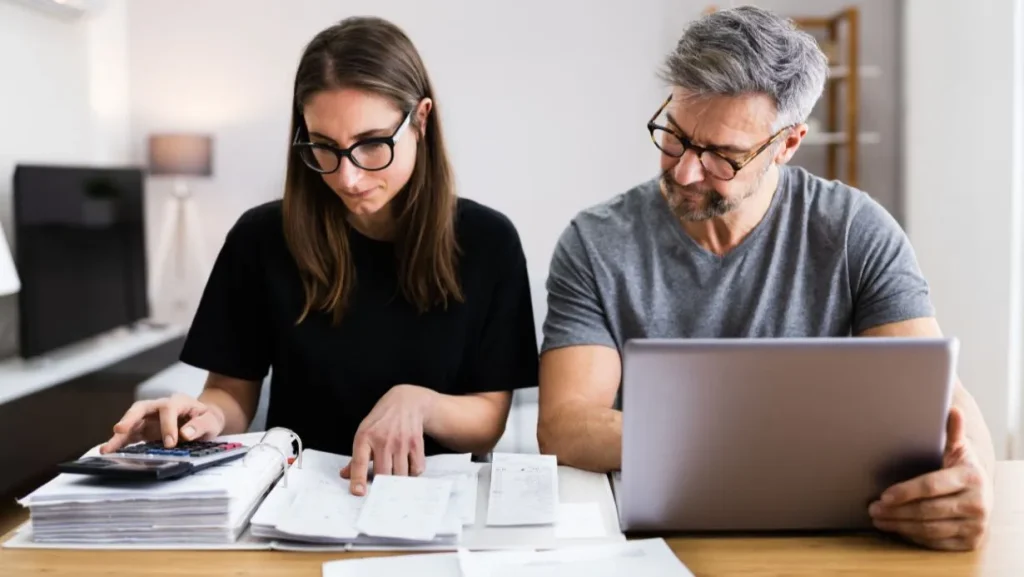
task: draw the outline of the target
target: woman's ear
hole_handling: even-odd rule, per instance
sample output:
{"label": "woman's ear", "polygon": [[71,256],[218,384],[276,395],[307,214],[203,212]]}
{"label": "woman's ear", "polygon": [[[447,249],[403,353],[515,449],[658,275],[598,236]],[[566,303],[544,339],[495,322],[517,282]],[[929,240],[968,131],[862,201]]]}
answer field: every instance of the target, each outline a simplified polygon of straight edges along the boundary
{"label": "woman's ear", "polygon": [[432,100],[428,97],[420,101],[414,113],[416,118],[416,124],[419,128],[420,136],[425,136],[427,127],[427,123],[432,109]]}

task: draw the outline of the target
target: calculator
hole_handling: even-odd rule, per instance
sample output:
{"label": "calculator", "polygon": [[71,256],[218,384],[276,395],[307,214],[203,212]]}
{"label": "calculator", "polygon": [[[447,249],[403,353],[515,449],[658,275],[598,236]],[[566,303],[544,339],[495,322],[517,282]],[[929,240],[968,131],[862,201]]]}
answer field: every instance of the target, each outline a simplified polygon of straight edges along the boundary
{"label": "calculator", "polygon": [[60,464],[58,468],[60,472],[99,476],[113,479],[138,480],[161,480],[179,478],[212,466],[232,461],[245,455],[250,447],[236,442],[200,441],[183,442],[167,449],[160,440],[133,444],[106,455],[84,457],[80,459]]}

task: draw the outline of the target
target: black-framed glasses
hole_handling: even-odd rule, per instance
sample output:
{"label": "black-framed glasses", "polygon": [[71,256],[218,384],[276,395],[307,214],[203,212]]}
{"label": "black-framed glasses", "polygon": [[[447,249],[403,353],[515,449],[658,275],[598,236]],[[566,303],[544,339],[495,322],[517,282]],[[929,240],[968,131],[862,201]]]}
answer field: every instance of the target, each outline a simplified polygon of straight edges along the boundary
{"label": "black-framed glasses", "polygon": [[671,157],[680,158],[685,154],[686,150],[693,150],[705,171],[716,179],[728,181],[734,178],[739,171],[775,142],[785,133],[789,126],[782,128],[756,149],[746,153],[738,160],[724,156],[712,147],[701,147],[694,144],[688,139],[669,127],[659,125],[654,122],[672,99],[671,94],[647,123],[648,130],[654,143],[662,152]]}
{"label": "black-framed glasses", "polygon": [[293,146],[297,150],[300,157],[309,168],[321,174],[329,174],[339,170],[342,158],[347,158],[358,168],[368,171],[378,171],[389,167],[394,158],[394,148],[411,119],[412,109],[405,116],[402,122],[391,135],[387,136],[366,138],[358,141],[348,148],[343,149],[331,144],[307,141],[300,141],[301,127],[297,130]]}

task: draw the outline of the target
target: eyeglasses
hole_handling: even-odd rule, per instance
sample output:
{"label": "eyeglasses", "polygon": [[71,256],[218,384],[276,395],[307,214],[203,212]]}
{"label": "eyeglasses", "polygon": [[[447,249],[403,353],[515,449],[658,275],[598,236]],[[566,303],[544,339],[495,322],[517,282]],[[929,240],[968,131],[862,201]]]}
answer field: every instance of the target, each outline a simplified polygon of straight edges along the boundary
{"label": "eyeglasses", "polygon": [[784,127],[777,132],[768,140],[756,149],[747,153],[741,160],[736,160],[723,156],[715,150],[693,144],[690,140],[668,127],[658,125],[654,121],[672,99],[671,94],[646,124],[654,143],[662,152],[671,157],[680,158],[685,154],[686,150],[693,150],[698,157],[704,170],[713,177],[720,180],[732,180],[739,171],[781,137],[789,127]]}
{"label": "eyeglasses", "polygon": [[300,157],[309,168],[321,174],[329,174],[338,170],[342,159],[347,157],[358,168],[369,171],[378,171],[389,167],[394,158],[394,149],[403,131],[411,121],[411,109],[396,130],[389,136],[368,138],[358,141],[348,148],[342,149],[331,144],[298,140],[302,129],[297,130],[293,146],[298,152]]}

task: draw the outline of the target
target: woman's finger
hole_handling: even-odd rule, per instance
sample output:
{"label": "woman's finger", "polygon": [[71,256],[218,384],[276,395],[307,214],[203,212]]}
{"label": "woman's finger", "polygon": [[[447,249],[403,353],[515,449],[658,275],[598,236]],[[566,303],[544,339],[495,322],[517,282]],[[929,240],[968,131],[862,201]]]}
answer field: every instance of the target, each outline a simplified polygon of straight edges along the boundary
{"label": "woman's finger", "polygon": [[372,451],[368,436],[364,433],[357,433],[354,443],[353,453],[353,457],[347,468],[350,474],[350,492],[354,495],[365,495],[369,464],[372,455]]}
{"label": "woman's finger", "polygon": [[393,473],[393,460],[394,451],[387,441],[374,443],[373,450],[373,470],[375,475],[389,475]]}
{"label": "woman's finger", "polygon": [[136,401],[126,412],[118,422],[113,427],[114,433],[123,434],[127,434],[151,413],[155,412],[156,401]]}
{"label": "woman's finger", "polygon": [[177,404],[172,402],[166,402],[159,409],[160,433],[160,437],[163,441],[165,447],[169,448],[175,446],[178,440],[179,416],[181,407]]}
{"label": "woman's finger", "polygon": [[409,476],[409,463],[410,455],[407,444],[403,443],[397,446],[392,456],[392,474],[399,476]]}
{"label": "woman's finger", "polygon": [[200,439],[208,440],[220,434],[222,425],[213,412],[208,411],[197,415],[190,419],[180,428],[181,438],[187,441],[192,441]]}
{"label": "woman's finger", "polygon": [[415,476],[422,475],[425,471],[425,455],[422,434],[414,438],[409,454],[410,468],[410,475]]}
{"label": "woman's finger", "polygon": [[100,447],[100,454],[106,454],[116,451],[126,446],[137,442],[146,438],[145,432],[147,428],[155,422],[151,417],[146,417],[141,420],[136,421],[134,425],[123,433],[115,432],[109,440]]}

